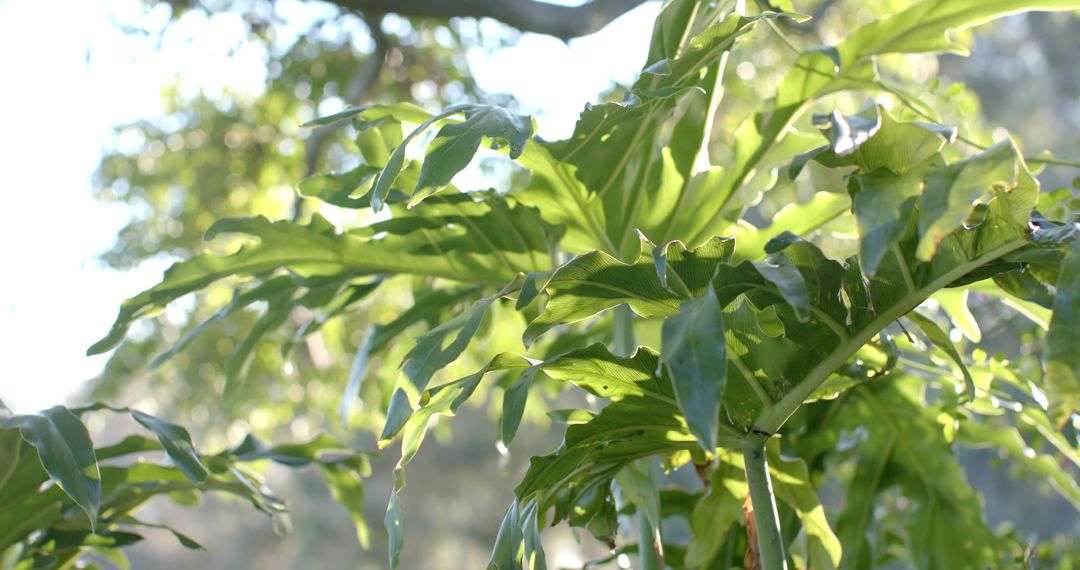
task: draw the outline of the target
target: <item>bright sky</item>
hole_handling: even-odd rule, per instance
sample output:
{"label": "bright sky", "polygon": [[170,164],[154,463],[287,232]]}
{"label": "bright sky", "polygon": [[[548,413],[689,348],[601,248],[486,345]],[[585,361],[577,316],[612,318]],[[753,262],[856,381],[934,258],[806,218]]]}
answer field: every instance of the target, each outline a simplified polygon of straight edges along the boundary
{"label": "bright sky", "polygon": [[[0,397],[17,412],[31,412],[65,401],[83,381],[99,373],[107,357],[85,358],[84,350],[107,330],[122,300],[155,283],[166,263],[156,263],[125,274],[103,269],[95,258],[108,247],[128,217],[123,207],[105,207],[92,199],[91,178],[113,126],[160,114],[159,88],[177,75],[211,90],[225,87],[259,89],[263,65],[257,53],[241,53],[232,58],[221,55],[241,28],[228,20],[190,23],[195,40],[184,29],[172,30],[159,50],[153,40],[126,38],[111,21],[109,10],[122,19],[138,12],[139,0],[84,0],[63,5],[64,17],[56,18],[57,4],[35,0],[0,0],[0,109],[4,110],[4,128],[0,138],[0,185],[7,204],[0,231]],[[527,34],[514,46],[490,55],[478,50],[468,56],[479,84],[488,91],[513,93],[538,120],[541,134],[551,139],[569,133],[582,107],[615,81],[631,81],[644,59],[648,34],[659,3],[648,3],[621,18],[600,33],[565,44],[550,37]],[[151,15],[164,18],[164,10]]]}

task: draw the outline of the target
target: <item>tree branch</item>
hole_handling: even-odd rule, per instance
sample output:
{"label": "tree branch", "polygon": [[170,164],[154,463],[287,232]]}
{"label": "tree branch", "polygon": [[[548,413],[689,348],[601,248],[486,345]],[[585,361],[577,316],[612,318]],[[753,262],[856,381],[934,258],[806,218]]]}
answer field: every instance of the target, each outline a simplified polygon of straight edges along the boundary
{"label": "tree branch", "polygon": [[519,30],[549,35],[566,40],[595,33],[621,15],[648,0],[595,0],[579,6],[561,6],[535,0],[329,0],[337,5],[354,10],[393,13],[403,16],[426,18],[448,19],[453,17],[492,18]]}

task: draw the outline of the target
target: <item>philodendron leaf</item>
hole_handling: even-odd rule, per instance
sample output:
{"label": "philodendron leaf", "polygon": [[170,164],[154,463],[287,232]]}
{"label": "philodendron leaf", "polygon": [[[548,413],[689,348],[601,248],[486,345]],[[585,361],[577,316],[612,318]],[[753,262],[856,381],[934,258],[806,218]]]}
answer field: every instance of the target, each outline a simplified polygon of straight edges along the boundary
{"label": "philodendron leaf", "polygon": [[[370,196],[367,192],[380,169],[374,166],[363,164],[351,170],[337,174],[320,174],[306,178],[297,184],[297,189],[300,195],[306,197],[316,198],[333,205],[345,208],[357,209],[370,207]],[[361,194],[355,198],[354,194]]]}
{"label": "philodendron leaf", "polygon": [[982,24],[1001,17],[1029,10],[1076,10],[1076,4],[1070,0],[1006,0],[990,2],[982,0],[923,0],[891,16],[880,19],[868,25],[861,26],[838,46],[843,61],[847,62],[859,57],[892,53],[923,53],[940,51],[967,54],[966,48],[952,39],[950,33]]}
{"label": "philodendron leaf", "polygon": [[643,251],[651,245],[646,240],[641,242],[643,250],[634,263],[626,263],[605,252],[595,251],[579,255],[558,268],[539,291],[548,293],[550,298],[542,313],[527,326],[523,342],[528,346],[544,333],[558,325],[575,322],[622,304],[627,304],[637,314],[645,317],[668,316],[678,312],[680,297],[702,295],[718,264],[731,258],[734,247],[732,239],[717,237],[692,250],[688,250],[679,242],[663,245],[661,253]]}
{"label": "philodendron leaf", "polygon": [[792,178],[796,177],[807,162],[812,159],[828,168],[856,167],[861,174],[869,174],[882,169],[899,176],[938,153],[946,143],[955,140],[957,128],[921,122],[897,122],[882,107],[868,107],[855,116],[842,116],[836,111],[827,116],[816,116],[814,121],[830,125],[825,133],[831,143],[799,155],[790,164],[789,173]]}
{"label": "philodendron leaf", "polygon": [[436,122],[462,110],[464,106],[459,105],[448,108],[444,112],[429,119],[422,123],[405,137],[390,156],[380,172],[373,186],[370,200],[373,211],[377,213],[381,210],[395,182],[403,169],[405,161],[406,148],[412,139]]}
{"label": "philodendron leaf", "polygon": [[1057,281],[1050,327],[1046,337],[1047,341],[1045,360],[1045,385],[1051,406],[1050,413],[1052,420],[1061,426],[1080,405],[1080,352],[1077,348],[1077,343],[1080,338],[1080,239],[1076,239],[1072,244],[1062,264]]}
{"label": "philodendron leaf", "polygon": [[970,158],[930,172],[920,202],[919,232],[921,237],[917,251],[918,258],[922,261],[928,261],[933,255],[941,241],[950,233],[963,226],[976,202],[990,197],[995,186],[1010,188],[1016,186],[1020,173],[1018,169],[1018,154],[1011,141],[1004,141]]}
{"label": "philodendron leaf", "polygon": [[498,532],[490,561],[487,566],[487,570],[522,570],[523,540],[519,518],[518,501],[515,500],[506,511]]}
{"label": "philodendron leaf", "polygon": [[449,184],[455,175],[467,166],[475,154],[484,137],[505,140],[509,145],[509,152],[511,159],[520,156],[533,131],[532,119],[493,105],[470,105],[460,108],[466,119],[461,123],[449,122],[441,128],[428,148],[410,204],[415,204],[428,195]]}
{"label": "philodendron leaf", "polygon": [[778,446],[769,446],[769,466],[776,498],[794,509],[801,520],[806,540],[805,559],[799,567],[819,569],[834,569],[839,567],[842,550],[841,544],[828,522],[812,481],[806,464],[803,460],[783,457],[779,452]]}
{"label": "philodendron leaf", "polygon": [[549,294],[550,298],[542,313],[528,325],[523,338],[524,345],[529,346],[542,334],[558,325],[578,321],[626,302],[638,315],[650,317],[671,315],[678,310],[678,298],[661,285],[652,262],[641,260],[634,264],[627,264],[604,252],[594,251],[576,257],[557,269],[542,289]]}
{"label": "philodendron leaf", "polygon": [[131,409],[130,413],[137,422],[155,434],[170,458],[183,473],[193,482],[200,483],[207,479],[208,473],[193,446],[191,438],[186,428],[158,418],[137,410]]}
{"label": "philodendron leaf", "polygon": [[[479,327],[492,301],[490,297],[476,302],[465,312],[429,331],[418,338],[416,344],[405,357],[403,369],[406,376],[418,391],[424,390],[431,378],[436,372],[457,359],[466,348]],[[452,334],[453,340],[447,343]]]}
{"label": "philodendron leaf", "polygon": [[915,311],[906,314],[907,319],[916,324],[924,333],[933,345],[944,351],[960,368],[964,380],[967,402],[973,401],[975,397],[975,385],[971,374],[959,353],[946,332],[933,320]]}
{"label": "philodendron leaf", "polygon": [[856,186],[858,190],[853,199],[853,210],[861,240],[859,246],[860,263],[867,274],[874,275],[883,258],[901,238],[912,223],[912,215],[923,186],[923,178],[914,174],[902,176],[868,174],[856,177]]}
{"label": "philodendron leaf", "polygon": [[705,450],[715,450],[719,420],[720,405],[725,384],[727,359],[724,326],[720,305],[711,287],[704,296],[682,303],[678,314],[666,319],[662,327],[662,343],[661,364],[666,366],[670,375],[679,406],[686,418],[690,429]]}
{"label": "philodendron leaf", "polygon": [[0,428],[15,428],[19,430],[24,440],[36,448],[42,465],[48,474],[87,515],[92,528],[96,524],[101,498],[100,474],[92,442],[85,426],[77,416],[65,407],[56,406],[36,414],[16,415],[0,418]]}
{"label": "philodendron leaf", "polygon": [[[125,301],[110,332],[87,351],[92,354],[102,353],[119,343],[135,320],[156,312],[177,299],[227,277],[256,277],[283,269],[303,278],[334,276],[385,274],[409,274],[444,278],[479,285],[501,286],[519,273],[551,270],[550,252],[561,231],[543,222],[537,210],[517,204],[509,197],[444,193],[409,211],[398,212],[394,218],[343,233],[324,218],[315,214],[309,224],[303,225],[285,221],[272,222],[263,217],[220,220],[207,233],[208,240],[220,233],[238,233],[258,239],[228,256],[206,253],[173,265],[158,285]],[[239,377],[250,351],[238,346],[232,367]],[[268,301],[288,294],[287,282],[284,291],[266,290],[259,293]],[[280,320],[281,311],[267,311],[267,319]],[[284,311],[293,304],[282,299],[276,307]],[[242,295],[244,303],[255,299]]]}

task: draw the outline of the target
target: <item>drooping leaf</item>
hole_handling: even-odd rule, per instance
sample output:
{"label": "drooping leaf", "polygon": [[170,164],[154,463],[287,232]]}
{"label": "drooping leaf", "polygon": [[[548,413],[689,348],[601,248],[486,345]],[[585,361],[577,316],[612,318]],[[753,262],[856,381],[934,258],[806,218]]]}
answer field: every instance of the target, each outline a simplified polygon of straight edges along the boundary
{"label": "drooping leaf", "polygon": [[501,139],[508,142],[510,158],[516,158],[521,155],[533,129],[531,117],[519,115],[500,107],[489,105],[471,105],[461,108],[466,119],[461,123],[449,122],[441,128],[428,148],[416,187],[409,204],[415,204],[428,195],[449,184],[455,175],[463,169],[472,159],[484,137]]}
{"label": "drooping leaf", "polygon": [[524,370],[516,381],[505,390],[502,405],[502,413],[499,424],[499,440],[505,447],[510,445],[520,425],[530,390],[537,374],[541,374],[541,367],[533,366]]}
{"label": "drooping leaf", "polygon": [[[301,196],[320,199],[325,202],[336,206],[353,209],[363,209],[371,206],[370,194],[367,192],[380,169],[374,166],[363,164],[351,170],[338,174],[319,174],[304,179],[297,184],[297,190]],[[359,192],[359,197],[353,196]]]}
{"label": "drooping leaf", "polygon": [[845,39],[838,47],[844,62],[848,62],[857,57],[895,53],[948,52],[966,54],[967,50],[949,36],[950,32],[958,31],[985,23],[1009,15],[1030,10],[1075,10],[1076,6],[1067,0],[1009,0],[997,2],[985,2],[978,0],[923,0],[891,16],[883,18],[860,28]]}
{"label": "drooping leaf", "polygon": [[[489,297],[473,304],[468,310],[422,335],[406,356],[403,365],[404,374],[418,391],[422,391],[435,373],[458,358],[466,348],[479,327],[492,301]],[[452,334],[454,339],[448,342]]]}
{"label": "drooping leaf", "polygon": [[912,311],[906,315],[907,319],[915,323],[923,332],[933,345],[945,352],[957,365],[960,369],[964,380],[967,402],[975,399],[975,385],[971,374],[948,334],[934,321],[916,311]]}
{"label": "drooping leaf", "polygon": [[79,418],[69,410],[61,406],[55,406],[37,414],[15,415],[0,419],[0,428],[18,429],[24,440],[37,449],[41,464],[51,477],[87,516],[92,527],[96,524],[101,498],[101,478],[92,442],[86,428]]}
{"label": "drooping leaf", "polygon": [[406,424],[413,411],[406,392],[400,388],[396,388],[392,396],[386,415],[386,420],[381,434],[379,438],[379,448],[385,447],[401,430]]}
{"label": "drooping leaf", "polygon": [[384,521],[384,525],[387,531],[389,538],[389,563],[391,568],[397,568],[400,560],[400,556],[404,543],[404,528],[402,514],[399,504],[398,492],[395,488],[391,493]]}
{"label": "drooping leaf", "polygon": [[129,412],[137,422],[155,434],[169,456],[191,481],[198,483],[207,480],[208,473],[194,448],[190,435],[184,427],[133,409]]}
{"label": "drooping leaf", "polygon": [[727,359],[724,326],[720,305],[713,290],[709,288],[704,296],[682,303],[679,314],[665,319],[662,329],[662,348],[661,363],[666,366],[670,375],[679,406],[687,420],[690,429],[705,450],[715,450],[721,401],[726,380]]}

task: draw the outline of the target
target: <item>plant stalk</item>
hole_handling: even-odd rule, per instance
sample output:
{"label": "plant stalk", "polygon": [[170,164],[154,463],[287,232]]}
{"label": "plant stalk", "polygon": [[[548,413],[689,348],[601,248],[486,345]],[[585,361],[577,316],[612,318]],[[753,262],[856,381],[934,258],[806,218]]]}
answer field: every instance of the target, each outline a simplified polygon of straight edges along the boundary
{"label": "plant stalk", "polygon": [[762,570],[788,570],[787,561],[780,529],[776,505],[766,459],[765,445],[767,437],[752,435],[744,443],[743,450],[746,479],[748,484],[753,510],[753,520],[755,527]]}

